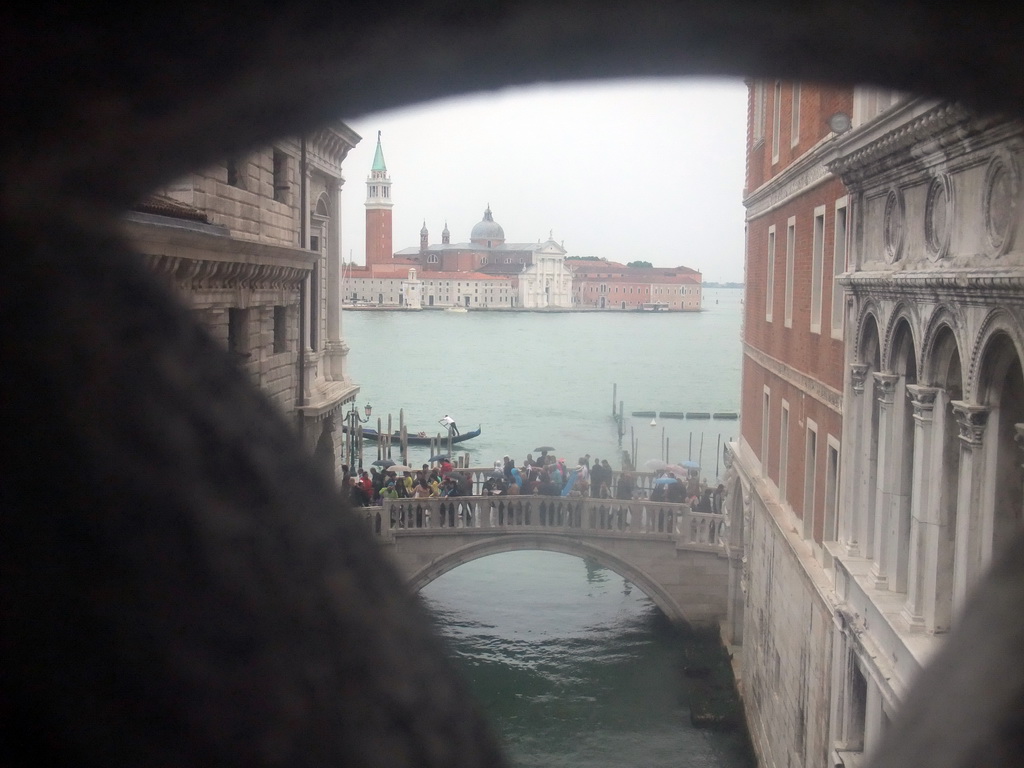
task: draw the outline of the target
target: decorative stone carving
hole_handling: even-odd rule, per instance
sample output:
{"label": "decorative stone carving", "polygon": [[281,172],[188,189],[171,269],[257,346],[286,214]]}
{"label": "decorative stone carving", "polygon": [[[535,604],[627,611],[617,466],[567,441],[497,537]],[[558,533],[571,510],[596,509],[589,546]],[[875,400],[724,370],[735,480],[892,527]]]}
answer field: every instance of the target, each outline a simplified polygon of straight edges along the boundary
{"label": "decorative stone carving", "polygon": [[1018,171],[1012,158],[1008,153],[998,152],[991,160],[986,170],[983,198],[983,215],[991,256],[997,257],[1005,254],[1010,248],[1018,214],[1017,202],[1020,188]]}
{"label": "decorative stone carving", "polygon": [[952,182],[948,174],[942,174],[933,179],[927,194],[924,223],[925,229],[925,240],[929,258],[933,261],[948,257],[952,230],[952,221],[954,217],[953,188]]}
{"label": "decorative stone carving", "polygon": [[940,389],[935,387],[931,387],[920,385],[912,384],[906,386],[907,394],[911,401],[913,408],[913,415],[916,420],[922,421],[931,420],[935,402]]}
{"label": "decorative stone carving", "polygon": [[959,437],[962,442],[971,446],[982,446],[987,419],[990,409],[986,406],[968,403],[963,401],[953,401],[952,406],[959,428]]}
{"label": "decorative stone carving", "polygon": [[883,231],[886,261],[891,264],[901,259],[904,234],[905,205],[902,192],[898,188],[894,188],[890,191],[886,202],[883,223]]}
{"label": "decorative stone carving", "polygon": [[900,378],[899,374],[883,373],[875,372],[873,375],[878,393],[878,398],[879,402],[885,405],[890,405],[894,403],[896,386]]}
{"label": "decorative stone carving", "polygon": [[863,394],[866,377],[869,369],[869,365],[865,363],[855,363],[850,365],[850,372],[853,391],[857,394]]}

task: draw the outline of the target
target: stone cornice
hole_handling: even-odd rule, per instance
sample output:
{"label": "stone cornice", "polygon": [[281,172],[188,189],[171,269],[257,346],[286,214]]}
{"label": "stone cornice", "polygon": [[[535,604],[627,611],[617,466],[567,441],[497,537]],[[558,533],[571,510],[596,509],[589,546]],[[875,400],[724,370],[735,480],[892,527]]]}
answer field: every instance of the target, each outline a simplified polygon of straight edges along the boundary
{"label": "stone cornice", "polygon": [[842,415],[842,393],[822,382],[793,368],[785,363],[744,342],[743,347],[744,354],[754,362],[818,401],[822,403],[835,412]]}
{"label": "stone cornice", "polygon": [[185,290],[226,288],[273,289],[296,289],[311,271],[317,255],[302,249],[244,240],[220,235],[125,220],[123,226],[124,233],[135,250],[146,257],[153,271],[169,278]]}
{"label": "stone cornice", "polygon": [[299,267],[278,264],[219,261],[164,255],[148,255],[148,261],[154,272],[166,276],[185,289],[198,290],[224,288],[272,289],[297,289],[310,271]]}
{"label": "stone cornice", "polygon": [[956,295],[962,293],[968,293],[975,297],[990,295],[1024,295],[1024,268],[1015,268],[997,272],[965,269],[959,272],[953,271],[936,272],[892,271],[856,272],[844,274],[838,281],[857,295],[869,293],[876,296],[892,294],[903,297],[916,295],[931,296],[938,294]]}
{"label": "stone cornice", "polygon": [[784,170],[746,197],[742,202],[746,209],[746,220],[750,221],[764,215],[798,195],[830,179],[834,175],[825,165],[835,157],[834,148],[835,139],[829,138],[823,140]]}

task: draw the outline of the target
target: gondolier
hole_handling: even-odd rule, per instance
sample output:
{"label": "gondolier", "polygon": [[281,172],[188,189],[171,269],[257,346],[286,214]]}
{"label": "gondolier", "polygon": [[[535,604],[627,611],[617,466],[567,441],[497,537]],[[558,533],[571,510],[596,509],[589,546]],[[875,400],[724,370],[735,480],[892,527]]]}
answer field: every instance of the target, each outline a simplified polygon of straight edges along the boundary
{"label": "gondolier", "polygon": [[447,428],[449,432],[455,435],[459,435],[459,431],[457,427],[454,419],[447,414],[441,419],[439,423]]}

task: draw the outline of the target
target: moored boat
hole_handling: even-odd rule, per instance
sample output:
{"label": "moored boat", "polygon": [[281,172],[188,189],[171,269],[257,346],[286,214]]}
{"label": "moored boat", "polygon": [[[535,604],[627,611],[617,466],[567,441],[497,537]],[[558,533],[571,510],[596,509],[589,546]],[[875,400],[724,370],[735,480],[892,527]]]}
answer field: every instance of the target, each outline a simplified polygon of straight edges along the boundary
{"label": "moored boat", "polygon": [[[430,445],[433,440],[439,439],[441,444],[446,444],[448,439],[446,435],[428,435],[424,433],[407,433],[407,440],[410,445]],[[479,427],[475,430],[452,436],[451,441],[454,445],[476,437],[483,431]],[[378,441],[380,436],[376,430],[369,428],[362,428],[362,435],[365,440]],[[402,441],[400,432],[393,432],[391,438],[393,444]],[[342,430],[348,432],[348,425],[342,425]]]}

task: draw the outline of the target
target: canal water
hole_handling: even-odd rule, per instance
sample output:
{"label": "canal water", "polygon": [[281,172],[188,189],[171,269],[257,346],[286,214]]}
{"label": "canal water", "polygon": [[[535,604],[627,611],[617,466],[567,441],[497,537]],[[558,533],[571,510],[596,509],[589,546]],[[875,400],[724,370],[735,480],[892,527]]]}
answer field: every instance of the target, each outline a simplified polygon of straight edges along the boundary
{"label": "canal water", "polygon": [[[435,431],[437,419],[450,412],[463,431],[482,426],[483,435],[464,445],[474,465],[488,464],[508,453],[519,460],[539,445],[551,445],[572,464],[583,453],[606,459],[618,470],[620,450],[612,409],[612,383],[626,406],[626,449],[633,429],[639,463],[663,456],[666,437],[671,462],[699,456],[709,480],[715,476],[718,443],[735,438],[738,422],[655,419],[628,416],[631,411],[739,411],[741,290],[706,290],[704,312],[694,314],[345,312],[343,333],[350,346],[349,373],[361,385],[360,405],[371,401],[374,417],[403,408],[411,431]],[[531,550],[493,555],[456,568],[421,590],[454,656],[503,740],[513,764],[522,768],[677,768],[740,768],[750,765],[741,740],[734,735],[695,729],[690,725],[688,696],[681,669],[681,638],[647,596],[616,573],[576,557]],[[424,448],[409,458],[414,466],[427,459]]]}

